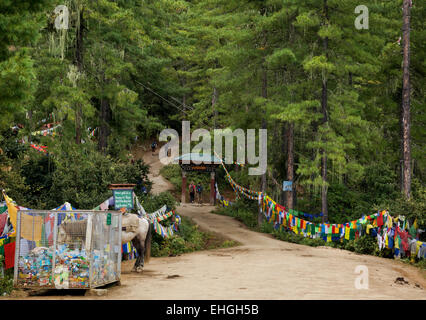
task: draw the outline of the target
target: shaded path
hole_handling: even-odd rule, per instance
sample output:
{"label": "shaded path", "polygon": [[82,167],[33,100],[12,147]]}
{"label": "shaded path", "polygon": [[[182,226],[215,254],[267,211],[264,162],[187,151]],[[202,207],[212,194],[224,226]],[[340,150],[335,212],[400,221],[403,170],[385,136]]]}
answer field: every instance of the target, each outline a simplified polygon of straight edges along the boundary
{"label": "shaded path", "polygon": [[[236,247],[195,252],[175,257],[154,258],[146,265],[142,274],[130,273],[134,261],[126,261],[122,263],[122,285],[110,288],[106,297],[33,297],[29,299],[202,299],[426,299],[426,284],[425,271],[393,260],[358,254],[343,250],[326,247],[312,247],[289,243],[274,239],[269,235],[248,230],[244,225],[232,218],[210,213],[215,207],[185,204],[179,206],[177,210],[180,214],[191,218],[203,229],[219,233],[242,244]],[[150,176],[154,184],[154,193],[172,189],[172,185],[158,174],[162,166],[157,157],[153,157],[150,152],[140,152],[138,156],[144,157],[151,166]],[[369,276],[369,290],[355,290],[355,268],[359,265],[368,266]],[[395,283],[396,277],[403,277],[410,282],[404,285]]]}
{"label": "shaded path", "polygon": [[[425,272],[393,260],[358,254],[343,250],[326,247],[316,248],[279,241],[266,234],[250,231],[241,223],[232,218],[210,213],[215,207],[185,204],[178,207],[177,212],[192,219],[203,229],[219,233],[242,244],[237,247],[196,252],[175,257],[153,258],[145,267],[143,275],[129,274],[133,261],[123,263],[123,277],[122,286],[111,289],[108,298],[121,299],[426,299],[426,283]],[[154,189],[159,191],[170,190],[170,184],[157,174],[163,165],[149,152],[144,154],[144,159],[148,158],[153,176]],[[369,271],[369,290],[357,290],[354,285],[356,276],[355,269],[359,265],[366,265]],[[396,278],[401,276],[410,282],[407,286],[394,283]]]}

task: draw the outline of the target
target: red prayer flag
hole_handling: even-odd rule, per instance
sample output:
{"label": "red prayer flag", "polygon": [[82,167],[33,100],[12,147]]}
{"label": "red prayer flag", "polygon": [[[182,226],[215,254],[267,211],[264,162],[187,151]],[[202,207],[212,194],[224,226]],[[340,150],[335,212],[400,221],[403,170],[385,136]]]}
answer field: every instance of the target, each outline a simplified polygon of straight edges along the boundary
{"label": "red prayer flag", "polygon": [[5,259],[5,269],[13,268],[14,267],[15,249],[15,242],[11,242],[13,243],[6,244],[4,245]]}
{"label": "red prayer flag", "polygon": [[277,203],[277,205],[276,203],[277,207],[281,209],[281,211],[285,211],[285,207]]}
{"label": "red prayer flag", "polygon": [[381,212],[377,218],[377,226],[379,227],[383,225],[384,224],[383,221],[383,214],[382,216]]}

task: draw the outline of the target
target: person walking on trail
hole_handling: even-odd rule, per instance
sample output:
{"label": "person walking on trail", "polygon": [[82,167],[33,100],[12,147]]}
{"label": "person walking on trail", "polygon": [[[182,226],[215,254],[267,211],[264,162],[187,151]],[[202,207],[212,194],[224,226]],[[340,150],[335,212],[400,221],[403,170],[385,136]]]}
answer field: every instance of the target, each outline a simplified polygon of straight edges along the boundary
{"label": "person walking on trail", "polygon": [[196,187],[197,197],[198,202],[201,206],[202,202],[202,194],[203,188],[200,182],[199,182]]}
{"label": "person walking on trail", "polygon": [[156,148],[157,146],[157,142],[154,140],[151,145],[152,153],[153,156],[155,153]]}
{"label": "person walking on trail", "polygon": [[192,181],[190,185],[189,186],[190,202],[193,203],[194,203],[195,189],[195,185],[193,181]]}

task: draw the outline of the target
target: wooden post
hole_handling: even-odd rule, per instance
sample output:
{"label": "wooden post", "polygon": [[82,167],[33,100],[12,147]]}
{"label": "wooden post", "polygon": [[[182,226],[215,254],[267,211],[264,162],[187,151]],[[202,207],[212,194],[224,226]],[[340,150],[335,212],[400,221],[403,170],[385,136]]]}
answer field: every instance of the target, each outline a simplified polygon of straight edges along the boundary
{"label": "wooden post", "polygon": [[209,175],[211,176],[210,187],[210,203],[211,205],[215,205],[215,171],[214,171]]}
{"label": "wooden post", "polygon": [[185,203],[186,203],[186,186],[187,184],[186,173],[182,168],[182,191],[181,200],[182,204]]}

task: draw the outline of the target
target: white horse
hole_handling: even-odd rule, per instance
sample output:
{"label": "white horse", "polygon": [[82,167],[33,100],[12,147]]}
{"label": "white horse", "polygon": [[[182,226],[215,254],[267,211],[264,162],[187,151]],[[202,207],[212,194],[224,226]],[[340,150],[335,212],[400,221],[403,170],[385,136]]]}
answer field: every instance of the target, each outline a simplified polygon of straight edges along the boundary
{"label": "white horse", "polygon": [[[145,259],[147,263],[149,261],[151,253],[152,229],[151,223],[145,217],[139,217],[135,214],[130,213],[122,214],[122,237],[121,241],[122,245],[131,241],[137,252],[138,256],[132,271],[141,272],[143,271]],[[68,244],[80,242],[84,245],[86,236],[87,219],[82,220],[72,221],[69,220],[64,222],[59,226],[58,233],[58,244],[68,243]],[[107,228],[106,224],[104,222],[104,230]],[[91,239],[97,239],[96,235],[95,237]]]}
{"label": "white horse", "polygon": [[134,266],[133,271],[140,272],[143,270],[145,259],[148,263],[151,255],[152,227],[152,226],[149,220],[143,217],[139,217],[135,214],[127,213],[122,216],[122,244],[132,241],[133,245],[137,251],[138,255]]}

